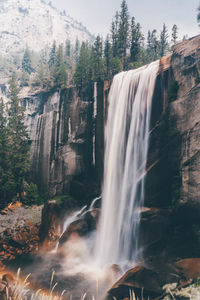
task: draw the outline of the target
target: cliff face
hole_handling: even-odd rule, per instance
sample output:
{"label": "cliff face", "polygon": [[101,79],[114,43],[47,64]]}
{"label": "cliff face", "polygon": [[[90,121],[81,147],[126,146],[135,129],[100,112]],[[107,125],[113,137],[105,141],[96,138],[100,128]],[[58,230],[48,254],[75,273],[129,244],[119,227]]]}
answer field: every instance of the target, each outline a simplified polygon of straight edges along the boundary
{"label": "cliff face", "polygon": [[92,166],[92,133],[93,129],[92,122],[92,112],[93,106],[92,102],[84,102],[78,96],[75,88],[70,88],[60,92],[56,92],[51,95],[44,93],[30,95],[23,100],[26,111],[26,124],[28,125],[31,141],[31,171],[33,181],[37,183],[43,195],[52,195],[70,192],[72,179],[81,175],[82,180],[86,180],[91,172]]}
{"label": "cliff face", "polygon": [[200,35],[175,46],[172,56],[161,60],[161,65],[160,72],[157,79],[154,95],[152,111],[152,126],[147,171],[146,198],[146,206],[152,206],[163,207],[177,205],[175,204],[192,201],[195,202],[200,202],[200,176],[198,168],[200,157],[200,144],[199,140],[200,116]]}
{"label": "cliff face", "polygon": [[[169,108],[170,122],[170,130],[171,136],[179,136],[180,143],[179,160],[178,158],[179,163],[180,189],[180,201],[185,202],[192,201],[200,203],[200,174],[198,166],[200,165],[200,36],[197,37],[182,43],[175,48],[172,58],[172,64],[171,64],[175,80],[178,82],[179,89],[177,99],[171,103]],[[174,141],[174,147],[177,143],[177,137]]]}
{"label": "cliff face", "polygon": [[[197,167],[200,161],[199,129],[200,125],[200,87],[200,35],[176,46],[172,55],[161,59],[159,73],[157,77],[153,100],[151,124],[151,134],[147,167],[145,205],[149,207],[170,207],[180,202],[200,202],[200,177]],[[71,88],[50,95],[46,93],[34,94],[23,99],[27,114],[27,123],[30,133],[31,141],[32,175],[33,179],[38,185],[43,194],[69,193],[71,189],[77,190],[77,181],[88,182],[94,175],[94,168],[98,183],[101,182],[103,170],[104,130],[108,106],[107,99],[109,88],[109,83],[97,83],[95,87],[94,100],[84,101],[79,98],[75,89]]]}

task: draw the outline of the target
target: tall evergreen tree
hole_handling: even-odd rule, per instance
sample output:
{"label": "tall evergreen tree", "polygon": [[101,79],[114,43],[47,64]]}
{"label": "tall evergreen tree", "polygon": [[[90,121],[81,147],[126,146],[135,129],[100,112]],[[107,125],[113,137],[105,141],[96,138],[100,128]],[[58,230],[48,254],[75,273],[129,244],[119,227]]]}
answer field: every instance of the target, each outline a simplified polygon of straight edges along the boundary
{"label": "tall evergreen tree", "polygon": [[129,16],[128,7],[126,1],[127,0],[122,0],[121,7],[120,15],[119,30],[119,46],[120,56],[123,68],[125,68],[126,60],[127,49],[128,49],[130,43],[129,34]]}
{"label": "tall evergreen tree", "polygon": [[76,39],[74,50],[73,57],[74,55],[74,60],[75,66],[78,62],[79,58],[80,47],[80,43],[78,39]]}
{"label": "tall evergreen tree", "polygon": [[172,39],[171,40],[173,44],[173,46],[177,43],[178,35],[178,28],[176,24],[174,24],[172,28]]}
{"label": "tall evergreen tree", "polygon": [[9,145],[11,141],[11,140],[8,134],[7,121],[5,115],[5,108],[4,103],[2,97],[0,100],[0,207],[5,206],[12,196],[14,194],[16,187],[15,181],[11,170],[11,163],[9,159]]}
{"label": "tall evergreen tree", "polygon": [[15,189],[15,193],[21,194],[23,190],[23,182],[29,170],[29,139],[26,127],[24,123],[24,110],[22,106],[18,97],[18,93],[19,91],[17,86],[16,77],[12,76],[10,83],[10,100],[8,112],[8,129],[10,138],[9,151],[9,160],[11,164],[11,171],[14,181],[16,185]]}
{"label": "tall evergreen tree", "polygon": [[118,10],[115,15],[115,17],[111,25],[111,35],[112,43],[113,57],[115,57],[119,56],[119,15]]}
{"label": "tall evergreen tree", "polygon": [[111,80],[112,74],[112,46],[108,35],[105,42],[104,51],[105,68],[105,79],[109,80],[110,78]]}
{"label": "tall evergreen tree", "polygon": [[66,87],[67,81],[67,73],[66,68],[64,64],[64,60],[63,45],[59,45],[59,46],[56,52],[55,61],[53,68],[53,75],[54,85],[60,88],[62,88]]}
{"label": "tall evergreen tree", "polygon": [[93,46],[92,47],[91,57],[92,67],[92,80],[94,81],[98,81],[102,79],[103,79],[104,73],[104,67],[102,55],[103,53],[103,43],[101,37],[98,35],[95,41]]}
{"label": "tall evergreen tree", "polygon": [[159,42],[157,36],[157,31],[155,28],[151,33],[150,29],[148,32],[147,41],[147,62],[150,62],[155,60],[159,58],[160,56],[160,52],[159,54],[160,48]]}
{"label": "tall evergreen tree", "polygon": [[197,21],[199,24],[200,27],[200,6],[199,4],[197,17]]}
{"label": "tall evergreen tree", "polygon": [[50,52],[48,64],[50,69],[54,66],[55,62],[56,52],[56,42],[54,41],[51,49]]}
{"label": "tall evergreen tree", "polygon": [[76,85],[79,90],[80,94],[83,95],[88,89],[91,83],[91,51],[87,43],[83,42],[82,42],[80,50],[80,53],[77,65],[75,70],[74,79]]}
{"label": "tall evergreen tree", "polygon": [[142,49],[142,44],[144,40],[144,37],[141,31],[141,27],[139,23],[136,24],[135,22],[135,18],[133,17],[132,16],[131,25],[131,40],[130,59],[132,62],[136,62],[139,61]]}
{"label": "tall evergreen tree", "polygon": [[163,28],[160,35],[160,55],[161,57],[165,55],[166,53],[167,48],[168,44],[168,37],[167,28],[165,24],[163,24]]}
{"label": "tall evergreen tree", "polygon": [[22,70],[27,73],[29,74],[34,71],[33,70],[31,59],[31,55],[30,52],[28,48],[26,48],[22,61]]}
{"label": "tall evergreen tree", "polygon": [[71,44],[70,40],[67,39],[65,45],[65,53],[66,57],[69,57],[70,59],[71,53]]}

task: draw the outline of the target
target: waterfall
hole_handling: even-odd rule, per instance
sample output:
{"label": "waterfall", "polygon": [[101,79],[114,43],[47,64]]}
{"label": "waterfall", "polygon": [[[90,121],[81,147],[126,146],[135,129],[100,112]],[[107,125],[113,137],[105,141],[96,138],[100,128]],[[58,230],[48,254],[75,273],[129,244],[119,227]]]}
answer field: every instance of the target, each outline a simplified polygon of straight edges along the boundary
{"label": "waterfall", "polygon": [[138,238],[140,218],[140,211],[144,201],[144,191],[146,164],[148,151],[149,133],[151,109],[152,100],[156,78],[159,66],[159,60],[147,66],[142,67],[138,69],[120,73],[114,77],[109,96],[109,106],[105,137],[106,146],[105,151],[103,188],[102,195],[102,211],[97,236],[95,254],[98,265],[115,264],[119,264],[124,265],[135,260],[138,252]]}

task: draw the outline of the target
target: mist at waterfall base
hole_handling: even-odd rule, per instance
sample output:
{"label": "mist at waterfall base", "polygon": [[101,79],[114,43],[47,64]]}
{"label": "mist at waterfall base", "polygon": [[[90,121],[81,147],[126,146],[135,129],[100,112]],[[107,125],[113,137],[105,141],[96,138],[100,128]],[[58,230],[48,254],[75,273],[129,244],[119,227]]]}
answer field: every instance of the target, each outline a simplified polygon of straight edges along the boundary
{"label": "mist at waterfall base", "polygon": [[[137,261],[141,248],[139,244],[139,235],[140,213],[144,203],[144,192],[146,167],[149,139],[150,121],[152,100],[156,78],[159,66],[159,60],[148,65],[138,69],[120,73],[114,77],[110,92],[108,101],[109,105],[107,122],[105,132],[105,144],[104,175],[102,191],[102,197],[101,214],[97,229],[83,238],[74,233],[70,239],[62,246],[61,250],[62,254],[59,258],[59,266],[56,270],[56,266],[58,258],[57,247],[51,253],[43,255],[43,259],[35,272],[37,278],[42,269],[45,275],[45,268],[48,273],[50,269],[54,269],[57,273],[59,283],[63,281],[63,288],[71,289],[70,293],[76,292],[79,288],[82,294],[89,291],[90,295],[98,298],[98,293],[103,293],[127,270],[133,267]],[[96,199],[89,208],[85,207],[67,216],[64,226],[63,233],[70,224],[79,218],[83,218],[86,212],[93,209]]]}

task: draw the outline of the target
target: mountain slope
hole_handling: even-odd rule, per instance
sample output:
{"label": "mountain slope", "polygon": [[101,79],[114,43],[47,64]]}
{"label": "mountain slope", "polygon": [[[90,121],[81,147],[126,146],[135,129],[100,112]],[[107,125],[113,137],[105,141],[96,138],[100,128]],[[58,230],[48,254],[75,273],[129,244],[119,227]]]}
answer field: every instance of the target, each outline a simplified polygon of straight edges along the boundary
{"label": "mountain slope", "polygon": [[41,0],[0,0],[0,52],[3,54],[18,52],[22,50],[27,46],[32,50],[39,51],[45,47],[51,45],[54,40],[59,44],[64,43],[67,38],[74,44],[77,38],[81,41],[86,40],[90,41],[94,38],[85,27],[64,13],[62,13],[55,8]]}

